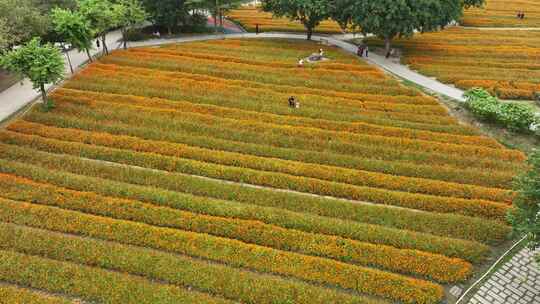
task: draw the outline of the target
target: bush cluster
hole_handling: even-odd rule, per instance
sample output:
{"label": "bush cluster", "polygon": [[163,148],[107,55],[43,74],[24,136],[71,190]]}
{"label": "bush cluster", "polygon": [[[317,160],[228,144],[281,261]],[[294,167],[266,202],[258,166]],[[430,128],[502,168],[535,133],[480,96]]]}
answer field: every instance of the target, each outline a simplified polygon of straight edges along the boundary
{"label": "bush cluster", "polygon": [[530,132],[532,126],[536,124],[540,123],[540,119],[536,115],[532,107],[522,104],[502,102],[495,97],[491,96],[486,90],[479,88],[473,88],[465,93],[465,97],[467,98],[467,108],[476,116],[483,120],[498,124],[513,131],[522,132]]}

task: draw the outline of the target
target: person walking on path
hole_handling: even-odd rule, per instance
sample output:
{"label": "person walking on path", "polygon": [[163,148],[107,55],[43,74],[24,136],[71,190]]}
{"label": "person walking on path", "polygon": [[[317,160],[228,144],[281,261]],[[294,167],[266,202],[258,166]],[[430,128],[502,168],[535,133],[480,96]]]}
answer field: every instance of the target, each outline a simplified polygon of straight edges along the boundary
{"label": "person walking on path", "polygon": [[358,46],[357,50],[357,54],[359,57],[363,57],[365,49],[365,46],[362,44]]}
{"label": "person walking on path", "polygon": [[369,57],[369,48],[366,44],[364,51],[364,54],[366,58]]}

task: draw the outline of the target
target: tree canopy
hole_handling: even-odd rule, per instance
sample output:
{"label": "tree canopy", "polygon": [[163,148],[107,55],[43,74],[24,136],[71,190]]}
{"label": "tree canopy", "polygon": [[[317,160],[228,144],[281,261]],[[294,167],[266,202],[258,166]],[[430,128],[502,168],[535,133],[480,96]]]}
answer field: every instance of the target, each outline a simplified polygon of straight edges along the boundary
{"label": "tree canopy", "polygon": [[117,26],[118,22],[116,15],[113,8],[113,3],[108,0],[78,0],[79,13],[90,23],[91,27],[100,38],[101,36],[104,53],[108,54],[108,48],[106,42],[106,36],[108,31],[113,28]]}
{"label": "tree canopy", "polygon": [[57,48],[50,44],[42,45],[39,38],[32,38],[28,43],[17,49],[8,52],[0,58],[0,66],[11,72],[30,79],[33,84],[34,89],[39,89],[42,95],[44,108],[48,109],[50,105],[47,96],[45,88],[47,84],[59,82],[62,78],[64,73],[64,64],[61,52]]}
{"label": "tree canopy", "polygon": [[92,61],[92,58],[90,54],[90,50],[92,47],[92,42],[93,34],[88,21],[79,13],[64,9],[56,8],[51,13],[52,21],[54,26],[54,30],[63,38],[63,40],[79,50],[86,52],[90,61]]}
{"label": "tree canopy", "polygon": [[385,40],[386,51],[390,52],[391,40],[396,37],[410,37],[416,32],[423,32],[439,30],[453,21],[457,21],[462,15],[465,7],[475,6],[479,6],[483,4],[484,0],[336,0],[333,7],[332,16],[342,27],[349,26],[360,29],[365,34],[373,34],[380,38]]}
{"label": "tree canopy", "polygon": [[138,0],[120,0],[115,4],[113,6],[113,10],[117,24],[121,29],[123,37],[123,44],[124,48],[127,48],[127,39],[126,35],[128,29],[141,23],[145,21],[148,17],[146,12]]}
{"label": "tree canopy", "polygon": [[262,0],[262,7],[264,11],[271,12],[278,17],[285,17],[302,23],[306,29],[307,33],[307,39],[310,40],[314,29],[320,24],[320,22],[330,17],[331,13],[331,3],[327,0]]}
{"label": "tree canopy", "polygon": [[534,249],[540,247],[540,160],[540,150],[537,150],[530,155],[528,160],[530,167],[529,171],[517,178],[514,186],[517,196],[512,203],[514,207],[509,214],[509,218],[515,230],[518,234],[527,236],[529,243],[529,248]]}
{"label": "tree canopy", "polygon": [[41,36],[47,33],[48,27],[48,19],[46,15],[42,13],[32,0],[0,0],[0,18],[4,26],[3,33],[3,39],[8,47],[14,46],[24,42],[35,36]]}

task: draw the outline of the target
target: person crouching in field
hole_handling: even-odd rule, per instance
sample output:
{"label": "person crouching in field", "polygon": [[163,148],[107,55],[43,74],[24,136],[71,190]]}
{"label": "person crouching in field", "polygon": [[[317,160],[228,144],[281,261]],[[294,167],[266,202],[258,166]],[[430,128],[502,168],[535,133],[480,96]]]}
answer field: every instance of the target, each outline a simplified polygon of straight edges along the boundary
{"label": "person crouching in field", "polygon": [[290,96],[292,97],[289,97],[288,101],[290,109],[291,108],[300,108],[300,104],[296,99],[294,96]]}

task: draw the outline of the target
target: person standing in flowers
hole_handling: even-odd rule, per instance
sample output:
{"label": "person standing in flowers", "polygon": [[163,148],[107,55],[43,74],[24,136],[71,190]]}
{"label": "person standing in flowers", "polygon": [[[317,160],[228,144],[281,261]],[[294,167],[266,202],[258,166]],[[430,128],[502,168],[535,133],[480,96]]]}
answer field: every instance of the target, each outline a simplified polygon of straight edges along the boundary
{"label": "person standing in flowers", "polygon": [[298,67],[303,67],[304,65],[304,59],[300,59],[298,63]]}

